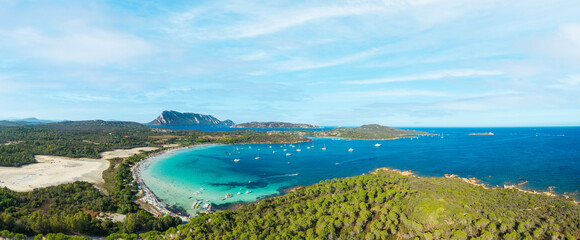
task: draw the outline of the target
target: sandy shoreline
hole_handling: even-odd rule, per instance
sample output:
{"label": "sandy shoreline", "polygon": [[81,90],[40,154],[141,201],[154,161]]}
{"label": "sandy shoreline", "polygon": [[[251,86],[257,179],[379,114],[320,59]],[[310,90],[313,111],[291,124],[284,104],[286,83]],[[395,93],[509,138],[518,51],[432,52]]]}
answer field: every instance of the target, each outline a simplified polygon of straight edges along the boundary
{"label": "sandy shoreline", "polygon": [[142,160],[132,167],[132,171],[133,177],[138,184],[139,190],[138,194],[142,194],[142,197],[137,201],[145,203],[153,207],[153,208],[144,209],[156,216],[160,216],[163,214],[167,214],[176,217],[180,217],[184,221],[189,221],[189,217],[185,216],[179,215],[171,211],[167,208],[167,204],[157,197],[153,191],[146,185],[142,178],[141,172],[150,166],[153,160],[157,158],[161,155],[184,149],[194,148],[202,146],[216,145],[218,144],[204,144],[200,145],[197,145],[185,147],[179,147],[168,149],[164,151],[157,153],[153,154]]}
{"label": "sandy shoreline", "polygon": [[[161,155],[184,149],[210,145],[216,145],[214,144],[204,144],[202,145],[197,145],[186,147],[173,148],[150,156],[136,164],[132,169],[133,177],[137,181],[141,195],[143,196],[138,200],[154,207],[152,208],[146,209],[151,213],[158,216],[165,213],[172,216],[181,217],[184,221],[188,221],[189,217],[176,214],[172,212],[168,209],[168,204],[165,203],[154,194],[148,187],[143,180],[140,172],[150,166],[152,161]],[[377,168],[369,173],[375,173],[378,171],[389,171],[396,172],[402,175],[408,176],[419,177],[411,170],[404,171],[385,167],[381,168]],[[461,178],[457,175],[451,174],[446,174],[445,178],[459,178],[468,183],[486,188],[490,188],[488,186],[482,183],[477,179],[473,178]],[[544,194],[550,196],[560,196],[549,192],[534,192],[522,189],[515,186],[504,186],[504,188],[514,188],[520,191],[535,194]],[[290,191],[295,188],[294,186]]]}
{"label": "sandy shoreline", "polygon": [[140,147],[142,148],[125,149],[103,152],[100,159],[80,158],[72,158],[57,156],[35,155],[36,163],[30,164],[19,167],[0,167],[0,187],[6,187],[12,190],[21,192],[30,191],[36,188],[40,188],[75,182],[76,181],[84,181],[96,184],[103,184],[102,172],[109,168],[109,159],[118,158],[125,158],[137,153],[144,151],[149,151],[157,149],[153,147]]}

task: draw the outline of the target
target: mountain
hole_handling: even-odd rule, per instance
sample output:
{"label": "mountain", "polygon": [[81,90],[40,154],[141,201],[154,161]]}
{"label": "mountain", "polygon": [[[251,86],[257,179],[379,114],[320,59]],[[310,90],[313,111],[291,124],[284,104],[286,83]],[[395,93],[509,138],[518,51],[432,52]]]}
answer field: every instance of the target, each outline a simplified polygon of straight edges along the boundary
{"label": "mountain", "polygon": [[26,118],[22,119],[14,120],[13,121],[25,124],[35,124],[52,123],[57,121],[49,120],[42,120],[32,117],[30,118]]}
{"label": "mountain", "polygon": [[250,122],[246,123],[238,124],[231,127],[236,128],[322,128],[322,127],[314,125],[306,124],[297,124],[285,122]]}
{"label": "mountain", "polygon": [[36,118],[26,118],[22,119],[16,119],[4,120],[0,120],[0,126],[14,126],[31,125],[56,122],[55,121],[49,120],[40,120]]}
{"label": "mountain", "polygon": [[210,115],[206,115],[195,113],[183,113],[175,111],[163,111],[161,115],[154,120],[147,124],[153,125],[176,126],[200,125],[207,126],[232,126],[236,124],[233,121],[229,120],[222,121]]}
{"label": "mountain", "polygon": [[40,124],[34,126],[35,128],[42,129],[49,129],[72,130],[93,130],[112,131],[135,130],[150,130],[151,128],[136,122],[118,121],[89,120],[84,121],[65,121],[52,123]]}

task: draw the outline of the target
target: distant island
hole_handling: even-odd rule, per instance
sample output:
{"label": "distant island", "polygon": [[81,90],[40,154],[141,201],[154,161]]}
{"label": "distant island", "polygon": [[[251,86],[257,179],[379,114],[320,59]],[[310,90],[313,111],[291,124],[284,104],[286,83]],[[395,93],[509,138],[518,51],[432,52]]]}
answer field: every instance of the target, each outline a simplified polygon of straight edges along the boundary
{"label": "distant island", "polygon": [[209,126],[232,126],[236,124],[232,121],[228,120],[221,121],[211,115],[207,115],[196,113],[183,113],[175,111],[167,111],[167,110],[160,113],[162,114],[155,119],[147,124],[153,125],[170,126],[190,126],[194,125]]}
{"label": "distant island", "polygon": [[299,124],[284,122],[249,122],[245,123],[239,124],[232,126],[232,128],[286,128],[307,129],[319,129],[323,127],[309,124],[305,124],[297,123]]}
{"label": "distant island", "polygon": [[369,124],[354,128],[350,128],[340,127],[330,130],[317,132],[308,133],[304,133],[318,137],[336,137],[353,139],[370,140],[382,140],[395,139],[401,137],[405,137],[405,135],[429,135],[429,133],[420,131],[399,129],[380,125],[378,124]]}
{"label": "distant island", "polygon": [[36,124],[51,123],[56,121],[46,120],[40,120],[36,118],[24,118],[26,119],[8,120],[0,120],[0,126],[15,126],[34,125]]}
{"label": "distant island", "polygon": [[486,132],[482,133],[471,133],[468,135],[494,135],[494,133],[492,132]]}

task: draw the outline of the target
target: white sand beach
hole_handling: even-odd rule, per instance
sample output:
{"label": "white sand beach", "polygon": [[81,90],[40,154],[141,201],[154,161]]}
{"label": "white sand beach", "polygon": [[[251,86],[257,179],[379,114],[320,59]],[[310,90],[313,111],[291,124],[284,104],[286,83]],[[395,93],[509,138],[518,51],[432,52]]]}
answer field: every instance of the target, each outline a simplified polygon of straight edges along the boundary
{"label": "white sand beach", "polygon": [[149,151],[157,149],[153,147],[143,147],[139,148],[117,150],[101,153],[102,159],[74,158],[55,156],[36,155],[35,159],[39,162],[19,167],[0,167],[0,187],[5,187],[17,191],[30,191],[37,188],[52,186],[79,181],[85,181],[97,184],[103,183],[102,172],[108,168],[110,163],[107,159],[118,158],[125,158],[137,153],[144,151]]}

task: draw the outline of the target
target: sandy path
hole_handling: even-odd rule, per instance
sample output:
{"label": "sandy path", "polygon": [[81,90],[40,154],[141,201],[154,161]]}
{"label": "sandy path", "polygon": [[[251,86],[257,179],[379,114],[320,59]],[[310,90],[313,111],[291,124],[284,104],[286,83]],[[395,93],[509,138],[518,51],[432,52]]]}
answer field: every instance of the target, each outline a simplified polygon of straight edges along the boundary
{"label": "sandy path", "polygon": [[5,187],[17,191],[30,191],[35,188],[39,188],[58,185],[78,181],[85,181],[97,184],[103,183],[102,172],[108,168],[110,163],[106,160],[118,157],[123,158],[128,157],[136,153],[158,149],[151,147],[143,147],[133,149],[117,150],[101,153],[102,159],[77,158],[73,158],[54,156],[36,155],[35,158],[38,162],[20,167],[0,167],[0,187]]}

